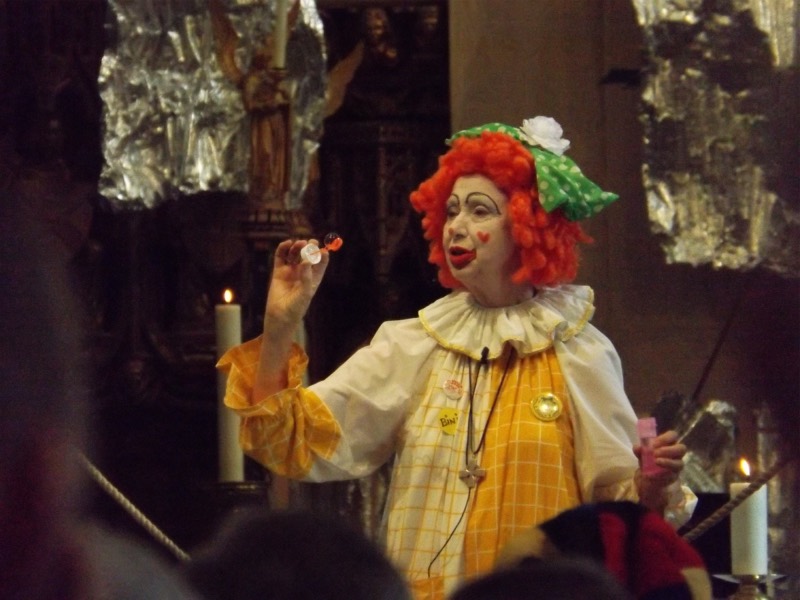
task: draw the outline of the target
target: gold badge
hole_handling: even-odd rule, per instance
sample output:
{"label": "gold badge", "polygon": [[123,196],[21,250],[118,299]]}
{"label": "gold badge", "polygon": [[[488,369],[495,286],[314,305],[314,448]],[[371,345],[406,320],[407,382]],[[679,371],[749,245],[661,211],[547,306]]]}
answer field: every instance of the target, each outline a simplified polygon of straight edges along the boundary
{"label": "gold badge", "polygon": [[458,412],[456,409],[444,408],[439,411],[438,418],[439,423],[442,430],[445,434],[451,435],[455,435],[458,419]]}
{"label": "gold badge", "polygon": [[531,407],[532,411],[536,417],[543,421],[551,421],[555,420],[561,415],[563,408],[561,400],[555,395],[551,393],[546,393],[540,395],[531,401]]}

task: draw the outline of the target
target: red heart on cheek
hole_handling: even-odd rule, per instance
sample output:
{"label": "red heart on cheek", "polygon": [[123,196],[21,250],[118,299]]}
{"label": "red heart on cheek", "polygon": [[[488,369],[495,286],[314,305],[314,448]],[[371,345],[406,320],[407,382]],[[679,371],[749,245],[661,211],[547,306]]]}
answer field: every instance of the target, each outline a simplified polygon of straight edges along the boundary
{"label": "red heart on cheek", "polygon": [[490,234],[485,232],[479,231],[476,234],[478,238],[484,244],[488,242],[490,238]]}

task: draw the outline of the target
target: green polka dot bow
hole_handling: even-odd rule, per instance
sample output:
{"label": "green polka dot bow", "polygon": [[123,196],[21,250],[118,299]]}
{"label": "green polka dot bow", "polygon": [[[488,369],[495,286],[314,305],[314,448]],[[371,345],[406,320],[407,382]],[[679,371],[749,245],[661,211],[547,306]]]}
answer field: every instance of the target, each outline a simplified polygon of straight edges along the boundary
{"label": "green polka dot bow", "polygon": [[521,143],[532,153],[535,163],[540,201],[545,211],[550,212],[560,206],[568,219],[574,221],[585,219],[599,212],[609,204],[618,199],[618,195],[610,192],[606,192],[586,177],[573,160],[563,154],[569,147],[569,141],[562,138],[562,128],[555,120],[549,117],[538,116],[532,119],[526,119],[520,128],[514,127],[500,123],[491,123],[460,131],[447,140],[448,145],[458,137],[478,137],[484,131],[500,132],[508,135]]}

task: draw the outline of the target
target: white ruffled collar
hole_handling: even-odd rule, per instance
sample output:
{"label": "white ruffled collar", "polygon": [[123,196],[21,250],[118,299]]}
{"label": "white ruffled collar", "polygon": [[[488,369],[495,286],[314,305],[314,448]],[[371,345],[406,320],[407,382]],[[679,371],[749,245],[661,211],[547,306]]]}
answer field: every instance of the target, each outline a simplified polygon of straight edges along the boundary
{"label": "white ruffled collar", "polygon": [[540,352],[551,346],[554,339],[567,340],[581,331],[590,320],[594,312],[594,293],[589,286],[564,285],[554,288],[539,288],[534,297],[519,304],[507,307],[489,308],[481,306],[466,290],[456,290],[419,311],[419,317],[424,328],[438,343],[444,347],[480,360],[483,347],[489,348],[488,358],[493,359],[501,355],[504,343],[509,342],[521,356]]}

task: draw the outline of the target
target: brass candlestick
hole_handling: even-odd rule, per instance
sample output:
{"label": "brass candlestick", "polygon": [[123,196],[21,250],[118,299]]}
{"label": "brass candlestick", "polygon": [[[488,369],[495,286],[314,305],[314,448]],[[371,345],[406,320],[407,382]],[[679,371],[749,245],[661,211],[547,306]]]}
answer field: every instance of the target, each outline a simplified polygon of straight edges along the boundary
{"label": "brass candlestick", "polygon": [[768,600],[769,597],[761,590],[760,584],[767,580],[767,576],[755,575],[740,575],[735,577],[739,583],[739,587],[735,593],[730,598],[730,600]]}
{"label": "brass candlestick", "polygon": [[734,594],[728,597],[728,600],[770,600],[772,597],[761,589],[763,585],[777,580],[782,578],[784,575],[770,574],[765,575],[715,575],[715,577],[729,582],[738,584],[738,588]]}

